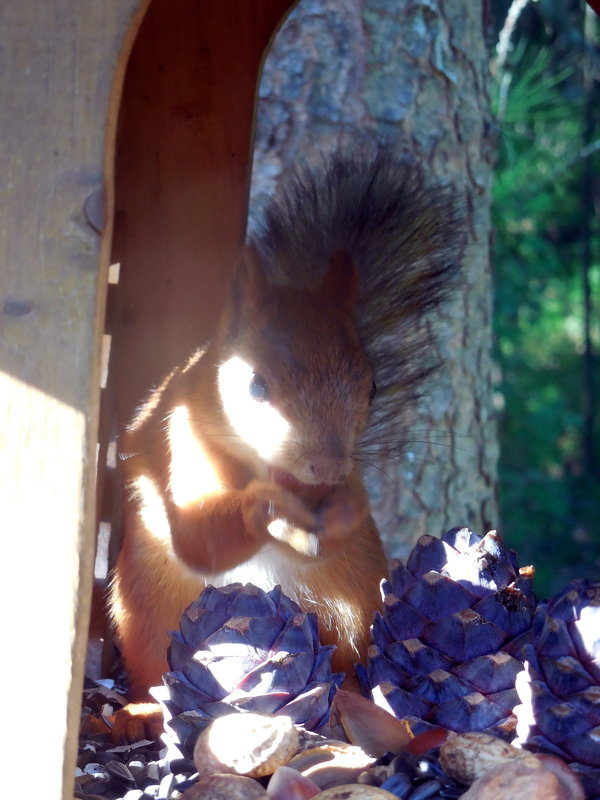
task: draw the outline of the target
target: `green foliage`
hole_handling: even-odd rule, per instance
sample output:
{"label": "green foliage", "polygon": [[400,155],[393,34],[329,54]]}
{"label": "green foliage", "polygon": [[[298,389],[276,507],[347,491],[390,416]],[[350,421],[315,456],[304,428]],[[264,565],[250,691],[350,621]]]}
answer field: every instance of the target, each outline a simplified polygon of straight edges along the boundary
{"label": "green foliage", "polygon": [[[600,577],[600,477],[585,473],[583,453],[583,330],[582,243],[583,232],[582,195],[583,169],[600,167],[597,153],[587,162],[579,156],[584,144],[584,99],[578,57],[557,59],[556,46],[522,36],[511,55],[507,70],[494,77],[494,105],[500,127],[493,207],[496,309],[495,320],[496,356],[500,369],[497,398],[501,413],[500,503],[505,537],[519,551],[521,560],[536,564],[538,593],[547,595],[572,577]],[[600,283],[600,232],[597,222],[592,238],[593,264],[589,275],[597,298]],[[600,333],[597,322],[592,334],[595,351],[599,351]],[[595,453],[600,454],[600,430],[594,434]]]}

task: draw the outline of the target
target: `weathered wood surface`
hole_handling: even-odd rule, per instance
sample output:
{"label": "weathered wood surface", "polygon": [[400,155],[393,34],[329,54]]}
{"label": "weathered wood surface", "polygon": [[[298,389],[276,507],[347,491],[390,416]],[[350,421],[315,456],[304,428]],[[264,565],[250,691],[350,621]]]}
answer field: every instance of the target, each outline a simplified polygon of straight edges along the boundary
{"label": "weathered wood surface", "polygon": [[[3,540],[3,727],[7,765],[2,789],[8,797],[31,792],[52,800],[71,796],[92,569],[95,507],[94,486],[98,423],[100,359],[114,203],[112,185],[117,112],[128,53],[148,0],[92,0],[83,6],[73,0],[4,0],[0,5],[0,157],[4,193],[0,207],[0,524]],[[132,160],[124,197],[155,188],[161,201],[153,216],[156,194],[125,204],[136,257],[126,264],[128,305],[141,286],[149,288],[132,316],[140,321],[140,333],[128,316],[132,347],[123,358],[127,404],[148,375],[132,366],[141,347],[159,351],[165,318],[188,314],[192,304],[178,305],[180,299],[204,284],[189,277],[179,293],[169,294],[160,319],[152,320],[168,286],[189,271],[192,251],[205,231],[212,231],[202,281],[221,264],[228,265],[241,239],[246,203],[249,146],[256,74],[269,31],[289,4],[283,0],[257,0],[236,5],[229,0],[155,0],[151,9],[170,9],[158,38],[171,35],[162,65],[183,96],[156,125],[143,114],[148,102],[142,97],[126,109],[133,126],[126,132]],[[97,197],[105,183],[105,236],[95,233]],[[165,241],[184,231],[185,270],[179,272],[180,250]],[[169,71],[170,58],[178,65],[184,48],[189,72]],[[173,14],[194,16],[193,27],[178,25]],[[149,247],[144,239],[163,220],[166,224]],[[207,212],[201,225],[194,213],[196,202]],[[231,49],[224,56],[219,38],[223,30]],[[212,182],[193,188],[209,168]],[[163,100],[170,95],[170,85],[156,87]],[[216,240],[229,236],[223,258]],[[136,184],[153,157],[144,186]],[[20,768],[20,752],[26,759],[27,773]],[[223,164],[229,147],[236,157]],[[158,271],[142,273],[153,261]],[[194,97],[185,102],[186,85]],[[177,181],[185,181],[179,197]],[[153,260],[154,246],[162,256]],[[189,208],[191,217],[178,218]],[[234,17],[233,6],[244,10]]]}
{"label": "weathered wood surface", "polygon": [[106,247],[101,259],[101,239],[85,220],[85,200],[102,188],[107,125],[115,72],[127,34],[141,5],[140,0],[87,3],[84,15],[77,0],[59,0],[44,3],[4,0],[0,7],[2,66],[0,81],[0,142],[4,197],[0,206],[0,393],[2,409],[0,484],[0,509],[5,577],[3,584],[3,666],[10,679],[2,681],[4,750],[11,762],[4,793],[15,797],[31,791],[52,799],[72,796],[73,773],[93,554],[94,476],[98,406],[98,353],[103,324]]}

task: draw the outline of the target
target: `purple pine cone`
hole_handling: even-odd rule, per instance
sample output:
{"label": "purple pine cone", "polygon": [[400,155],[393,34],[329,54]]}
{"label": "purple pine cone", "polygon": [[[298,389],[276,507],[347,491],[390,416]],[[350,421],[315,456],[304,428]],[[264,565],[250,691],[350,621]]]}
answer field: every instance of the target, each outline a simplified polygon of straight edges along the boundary
{"label": "purple pine cone", "polygon": [[446,532],[441,539],[424,535],[417,543],[405,564],[394,562],[390,581],[382,582],[383,612],[376,614],[372,627],[372,645],[369,649],[367,667],[356,667],[365,693],[397,717],[409,719],[416,733],[434,725],[459,732],[486,731],[511,739],[514,733],[515,720],[511,712],[518,699],[514,685],[515,677],[522,668],[521,654],[524,643],[532,637],[531,625],[535,602],[531,586],[533,570],[519,570],[514,553],[506,549],[499,534],[492,531],[482,538],[466,528]]}
{"label": "purple pine cone", "polygon": [[311,613],[303,613],[296,603],[283,594],[279,586],[267,593],[250,584],[242,585],[238,583],[219,588],[209,586],[182,614],[179,632],[172,632],[168,658],[170,669],[163,677],[169,698],[164,704],[171,717],[168,724],[177,736],[177,745],[185,754],[189,754],[198,735],[213,719],[233,711],[248,711],[289,715],[294,723],[316,731],[328,721],[331,701],[345,675],[331,671],[332,646],[320,646],[316,616]]}
{"label": "purple pine cone", "polygon": [[517,731],[520,743],[531,750],[553,753],[566,760],[581,779],[588,797],[600,797],[600,584],[585,580],[574,580],[548,602],[538,606],[534,619],[534,640],[524,648],[525,670],[517,677],[517,688],[521,703],[514,709],[518,719]]}

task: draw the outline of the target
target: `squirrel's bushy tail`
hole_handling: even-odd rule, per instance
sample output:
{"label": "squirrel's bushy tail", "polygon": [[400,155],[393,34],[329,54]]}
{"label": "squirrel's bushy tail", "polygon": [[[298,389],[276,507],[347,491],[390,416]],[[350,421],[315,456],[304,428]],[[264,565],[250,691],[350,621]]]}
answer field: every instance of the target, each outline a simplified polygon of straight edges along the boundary
{"label": "squirrel's bushy tail", "polygon": [[360,294],[356,314],[357,325],[375,371],[378,394],[373,407],[372,422],[365,435],[370,444],[390,443],[391,426],[404,423],[403,413],[412,403],[424,379],[436,365],[431,356],[430,326],[421,325],[423,316],[446,297],[455,277],[464,246],[463,216],[455,191],[429,182],[419,165],[399,159],[385,149],[372,155],[334,154],[325,157],[317,167],[295,170],[286,178],[276,199],[269,204],[253,238],[271,283],[300,286],[316,284],[322,278],[333,253],[342,249],[350,252],[359,270]]}

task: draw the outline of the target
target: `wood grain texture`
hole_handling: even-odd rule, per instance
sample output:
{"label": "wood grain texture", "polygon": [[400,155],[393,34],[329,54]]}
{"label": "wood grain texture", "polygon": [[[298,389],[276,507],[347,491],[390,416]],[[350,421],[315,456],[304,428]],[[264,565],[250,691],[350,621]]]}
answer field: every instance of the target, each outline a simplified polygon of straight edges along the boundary
{"label": "wood grain texture", "polygon": [[[102,190],[107,126],[115,73],[124,41],[140,4],[139,0],[89,3],[83,16],[76,0],[58,0],[44,4],[7,0],[0,6],[1,68],[0,86],[3,201],[0,205],[0,393],[3,413],[1,443],[0,514],[4,543],[4,630],[12,632],[2,662],[12,675],[2,708],[9,723],[11,761],[6,794],[20,794],[25,773],[19,769],[19,754],[33,733],[43,731],[43,746],[36,748],[35,769],[43,783],[43,795],[51,799],[71,796],[84,656],[93,551],[94,482],[98,403],[98,355],[104,308],[107,247],[88,223],[83,209],[89,196]],[[19,691],[13,691],[15,673],[19,675]]]}
{"label": "wood grain texture", "polygon": [[[3,562],[6,574],[3,584],[5,692],[3,710],[10,741],[11,767],[2,786],[6,795],[20,796],[25,776],[17,755],[23,750],[28,770],[32,755],[23,743],[32,741],[36,749],[34,785],[49,800],[71,797],[92,570],[95,508],[94,484],[98,425],[100,362],[114,203],[112,183],[117,114],[127,58],[149,0],[94,0],[83,7],[74,0],[35,3],[28,0],[5,0],[0,6],[0,127],[0,161],[3,173],[3,201],[0,205],[0,393],[3,417],[0,433],[0,525],[4,538]],[[131,184],[135,189],[141,173],[151,179],[139,188],[143,194],[155,189],[162,173],[152,168],[166,161],[170,181],[158,189],[161,214],[152,216],[155,194],[140,206],[143,221],[137,220],[138,242],[154,231],[157,217],[169,222],[158,238],[161,243],[178,241],[179,227],[192,232],[193,246],[185,236],[187,256],[197,241],[197,218],[186,214],[198,202],[213,213],[205,230],[212,230],[205,276],[221,265],[215,240],[225,237],[227,254],[233,254],[243,229],[255,76],[259,65],[258,42],[267,43],[270,28],[288,3],[264,0],[240,4],[244,13],[235,16],[232,3],[179,1],[167,5],[174,14],[193,9],[194,31],[174,30],[156,71],[165,67],[170,81],[156,84],[163,97],[179,91],[159,132],[159,151],[146,149],[146,134],[156,143],[147,123],[137,128],[132,147]],[[136,275],[127,285],[135,298],[140,287],[151,287],[133,313],[140,320],[152,319],[152,293],[164,288],[145,273],[154,246],[142,244]],[[128,326],[136,342],[153,350],[167,316],[185,318],[194,304],[182,308],[174,300],[152,327],[158,333],[153,342],[135,334],[136,324]],[[205,54],[225,23],[231,47],[227,54],[214,55],[209,77]],[[178,248],[163,244],[170,258],[157,260],[166,275],[165,283],[178,282]],[[169,68],[184,47],[191,74]],[[215,183],[195,189],[204,165],[211,168]],[[216,125],[212,102],[227,95]],[[105,222],[97,197],[104,191]],[[229,19],[212,11],[227,5]],[[262,10],[254,30],[252,9]],[[200,78],[204,92],[190,88]],[[190,151],[205,154],[189,162]],[[227,204],[237,197],[232,215]],[[240,77],[255,70],[251,81]],[[232,217],[233,227],[220,222]]]}

